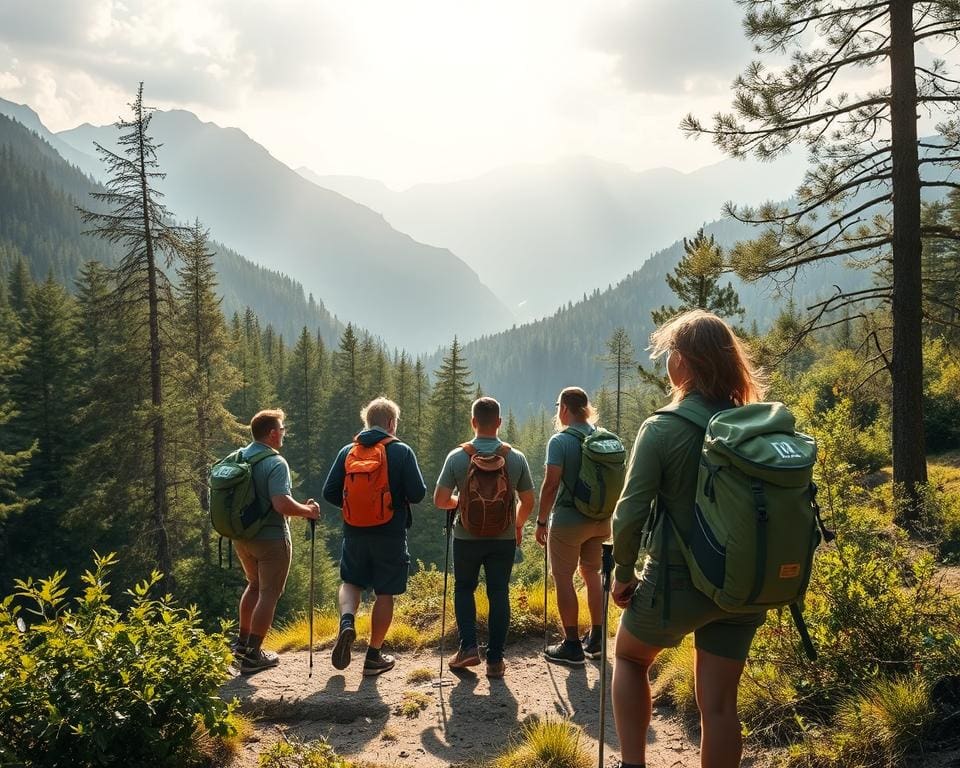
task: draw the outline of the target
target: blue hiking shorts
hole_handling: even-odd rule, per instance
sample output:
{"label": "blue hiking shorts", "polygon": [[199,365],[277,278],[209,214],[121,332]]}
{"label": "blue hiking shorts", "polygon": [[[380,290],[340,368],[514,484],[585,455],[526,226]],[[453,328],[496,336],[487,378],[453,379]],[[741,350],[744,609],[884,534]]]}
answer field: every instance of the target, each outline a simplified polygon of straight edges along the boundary
{"label": "blue hiking shorts", "polygon": [[406,591],[410,560],[406,537],[394,535],[367,535],[344,537],[341,550],[340,569],[340,577],[343,582],[365,589],[372,589],[378,595],[399,595]]}

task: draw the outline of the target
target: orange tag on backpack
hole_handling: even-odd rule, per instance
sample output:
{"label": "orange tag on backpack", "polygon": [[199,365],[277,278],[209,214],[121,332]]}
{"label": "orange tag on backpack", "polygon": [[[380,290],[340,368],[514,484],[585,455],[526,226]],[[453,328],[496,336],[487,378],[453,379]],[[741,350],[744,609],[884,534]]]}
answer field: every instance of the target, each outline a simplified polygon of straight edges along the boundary
{"label": "orange tag on backpack", "polygon": [[780,566],[779,573],[779,577],[782,579],[790,579],[798,577],[800,574],[800,564],[796,563],[786,564]]}

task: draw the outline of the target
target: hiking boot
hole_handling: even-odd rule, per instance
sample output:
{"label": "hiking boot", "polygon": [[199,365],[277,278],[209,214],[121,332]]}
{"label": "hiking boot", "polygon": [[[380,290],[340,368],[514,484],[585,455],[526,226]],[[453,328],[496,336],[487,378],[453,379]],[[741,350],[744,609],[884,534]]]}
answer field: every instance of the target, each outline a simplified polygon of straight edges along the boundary
{"label": "hiking boot", "polygon": [[581,640],[584,656],[590,659],[599,659],[602,654],[602,636],[598,634],[595,638],[592,634],[592,631],[587,631]]}
{"label": "hiking boot", "polygon": [[489,678],[499,679],[504,677],[506,665],[504,660],[502,659],[498,661],[487,661],[486,670],[486,676]]}
{"label": "hiking boot", "polygon": [[395,658],[387,654],[381,654],[377,657],[373,658],[367,656],[364,663],[363,672],[363,676],[373,676],[381,674],[394,668],[395,664]]}
{"label": "hiking boot", "polygon": [[452,670],[457,670],[464,669],[468,667],[476,666],[480,664],[480,659],[477,647],[464,650],[462,649],[448,661],[448,668]]}
{"label": "hiking boot", "polygon": [[582,666],[585,664],[583,647],[578,639],[573,641],[565,641],[561,643],[549,646],[544,650],[543,655],[548,661],[569,666]]}
{"label": "hiking boot", "polygon": [[276,653],[265,651],[261,649],[251,649],[247,648],[243,654],[239,656],[239,666],[241,674],[250,674],[278,666],[280,662],[278,655]]}
{"label": "hiking boot", "polygon": [[356,638],[356,631],[353,624],[343,624],[340,629],[335,645],[332,652],[332,663],[335,669],[340,670],[346,669],[349,665],[351,661],[351,652],[352,644]]}

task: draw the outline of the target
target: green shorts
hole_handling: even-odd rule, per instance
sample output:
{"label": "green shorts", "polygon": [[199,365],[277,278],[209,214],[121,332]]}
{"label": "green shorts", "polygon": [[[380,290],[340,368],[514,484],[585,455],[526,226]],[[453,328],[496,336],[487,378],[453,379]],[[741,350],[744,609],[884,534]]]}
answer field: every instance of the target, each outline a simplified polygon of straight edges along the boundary
{"label": "green shorts", "polygon": [[693,632],[696,648],[715,655],[745,662],[755,633],[765,619],[766,613],[733,614],[722,610],[706,595],[695,588],[691,582],[688,570],[683,566],[669,566],[669,614],[664,618],[664,594],[657,583],[662,577],[659,566],[648,560],[640,577],[640,582],[628,608],[622,613],[621,626],[640,641],[652,646],[661,648],[678,646],[686,635]]}

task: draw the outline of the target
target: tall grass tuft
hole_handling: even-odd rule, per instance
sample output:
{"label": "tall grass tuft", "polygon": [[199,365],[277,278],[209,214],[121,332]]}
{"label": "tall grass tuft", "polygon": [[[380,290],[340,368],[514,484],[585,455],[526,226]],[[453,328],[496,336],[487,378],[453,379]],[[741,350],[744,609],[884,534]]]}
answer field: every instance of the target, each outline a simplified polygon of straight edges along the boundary
{"label": "tall grass tuft", "polygon": [[697,709],[694,680],[695,659],[692,638],[688,636],[681,645],[675,648],[665,648],[657,657],[651,669],[652,682],[651,687],[654,698],[664,697],[671,702],[678,712],[685,715],[694,713]]}
{"label": "tall grass tuft", "polygon": [[590,768],[593,759],[582,747],[582,730],[567,721],[547,719],[526,724],[521,732],[518,742],[507,751],[490,762],[490,768]]}

